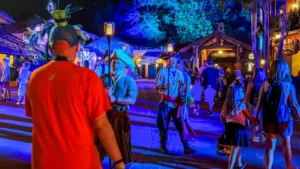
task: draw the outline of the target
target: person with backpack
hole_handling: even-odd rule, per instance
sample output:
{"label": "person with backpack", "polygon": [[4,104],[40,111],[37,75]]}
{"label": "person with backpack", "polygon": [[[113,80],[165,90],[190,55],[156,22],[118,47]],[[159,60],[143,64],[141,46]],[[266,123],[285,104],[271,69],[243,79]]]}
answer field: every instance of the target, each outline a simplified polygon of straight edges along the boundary
{"label": "person with backpack", "polygon": [[[250,113],[254,116],[255,116],[256,110],[255,110],[259,96],[260,88],[264,81],[265,83],[266,79],[266,74],[263,68],[257,67],[255,70],[254,74],[253,79],[250,80],[247,86],[247,89],[245,99],[245,103],[247,103]],[[253,128],[253,135],[254,135],[252,139],[255,142],[259,142],[258,132],[260,127],[258,126]],[[264,135],[264,133],[261,134]]]}
{"label": "person with backpack", "polygon": [[277,136],[278,134],[283,140],[283,153],[286,164],[286,169],[294,169],[298,167],[292,166],[292,152],[290,143],[290,139],[293,133],[293,117],[299,120],[300,118],[300,108],[297,99],[294,85],[291,82],[291,77],[288,65],[284,60],[275,60],[270,69],[268,81],[264,82],[261,86],[260,91],[258,102],[256,108],[256,119],[258,119],[259,112],[262,107],[262,119],[263,129],[266,134],[267,138],[267,147],[265,153],[265,161],[266,169],[271,169],[273,164],[275,148],[276,148]]}

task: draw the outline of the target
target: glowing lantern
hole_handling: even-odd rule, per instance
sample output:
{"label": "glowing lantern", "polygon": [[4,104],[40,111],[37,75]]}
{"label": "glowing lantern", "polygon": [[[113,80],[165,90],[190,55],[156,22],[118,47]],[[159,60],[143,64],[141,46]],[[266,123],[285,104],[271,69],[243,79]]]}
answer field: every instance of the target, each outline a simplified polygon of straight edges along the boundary
{"label": "glowing lantern", "polygon": [[168,43],[167,46],[167,52],[171,52],[169,53],[173,52],[174,48],[174,44],[170,43]]}
{"label": "glowing lantern", "polygon": [[115,27],[113,22],[105,22],[104,25],[104,29],[106,36],[112,36],[113,35],[115,30],[114,31]]}

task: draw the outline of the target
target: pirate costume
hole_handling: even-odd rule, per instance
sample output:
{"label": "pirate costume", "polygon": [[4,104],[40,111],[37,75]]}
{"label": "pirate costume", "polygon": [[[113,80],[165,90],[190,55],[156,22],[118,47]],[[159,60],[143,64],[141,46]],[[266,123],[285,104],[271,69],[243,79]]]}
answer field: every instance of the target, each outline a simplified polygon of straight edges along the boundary
{"label": "pirate costume", "polygon": [[[183,90],[184,82],[184,78],[183,74],[180,70],[176,69],[172,70],[168,70],[167,68],[163,68],[158,74],[156,78],[156,82],[155,86],[159,89],[159,93],[161,94],[161,101],[159,105],[157,120],[157,124],[160,134],[160,151],[163,153],[168,154],[168,150],[166,149],[168,137],[168,128],[171,118],[173,119],[176,128],[179,133],[181,141],[184,147],[184,153],[186,154],[195,153],[188,145],[188,141],[184,134],[183,119],[179,113],[179,107],[182,106],[181,95]],[[169,83],[169,89],[164,88]]]}
{"label": "pirate costume", "polygon": [[[112,94],[116,99],[114,103],[112,103],[112,109],[106,113],[114,131],[115,137],[123,158],[125,164],[132,162],[131,155],[131,131],[130,120],[128,110],[129,112],[129,105],[122,104],[118,102],[118,98],[131,98],[135,103],[138,93],[138,89],[136,83],[133,78],[125,74],[125,69],[122,74],[117,77],[113,76],[114,72],[112,72],[112,75],[108,74],[104,74],[102,77],[105,87],[110,87],[109,84],[112,84]],[[125,51],[117,49],[112,55],[112,59],[119,59],[124,62],[127,67],[134,69],[135,65],[132,59],[123,52]],[[98,145],[98,149],[100,154],[101,162],[104,158],[106,154],[104,149],[99,142],[99,141],[96,137],[96,144]]]}

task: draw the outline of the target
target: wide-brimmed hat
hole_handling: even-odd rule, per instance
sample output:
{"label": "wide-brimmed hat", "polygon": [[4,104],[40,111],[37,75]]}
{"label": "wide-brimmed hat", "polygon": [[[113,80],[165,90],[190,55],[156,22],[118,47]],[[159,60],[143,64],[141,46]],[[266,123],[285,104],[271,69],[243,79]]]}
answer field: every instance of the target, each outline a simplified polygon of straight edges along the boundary
{"label": "wide-brimmed hat", "polygon": [[125,53],[124,51],[120,49],[116,49],[111,56],[111,59],[119,59],[123,61],[126,65],[126,66],[131,68],[134,69],[136,68],[134,67],[136,67],[134,62],[131,57],[126,54]]}

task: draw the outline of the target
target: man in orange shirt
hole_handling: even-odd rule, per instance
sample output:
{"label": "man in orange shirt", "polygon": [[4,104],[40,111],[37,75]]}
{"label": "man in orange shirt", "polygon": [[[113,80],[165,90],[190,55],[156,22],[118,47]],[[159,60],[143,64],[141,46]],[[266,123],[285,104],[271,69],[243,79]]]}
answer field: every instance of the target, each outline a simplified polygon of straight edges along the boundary
{"label": "man in orange shirt", "polygon": [[[102,169],[99,159],[99,155],[94,144],[94,131],[99,138],[103,146],[107,151],[108,154],[114,162],[114,167],[117,169],[125,168],[122,157],[115,139],[114,133],[105,112],[111,109],[110,102],[105,92],[104,86],[102,82],[93,71],[86,68],[79,67],[74,63],[79,47],[79,30],[70,25],[56,26],[52,28],[49,37],[49,47],[53,57],[53,61],[35,70],[31,75],[26,95],[26,115],[31,117],[33,125],[32,148],[32,169]],[[63,19],[57,20],[55,21],[63,21]]]}

